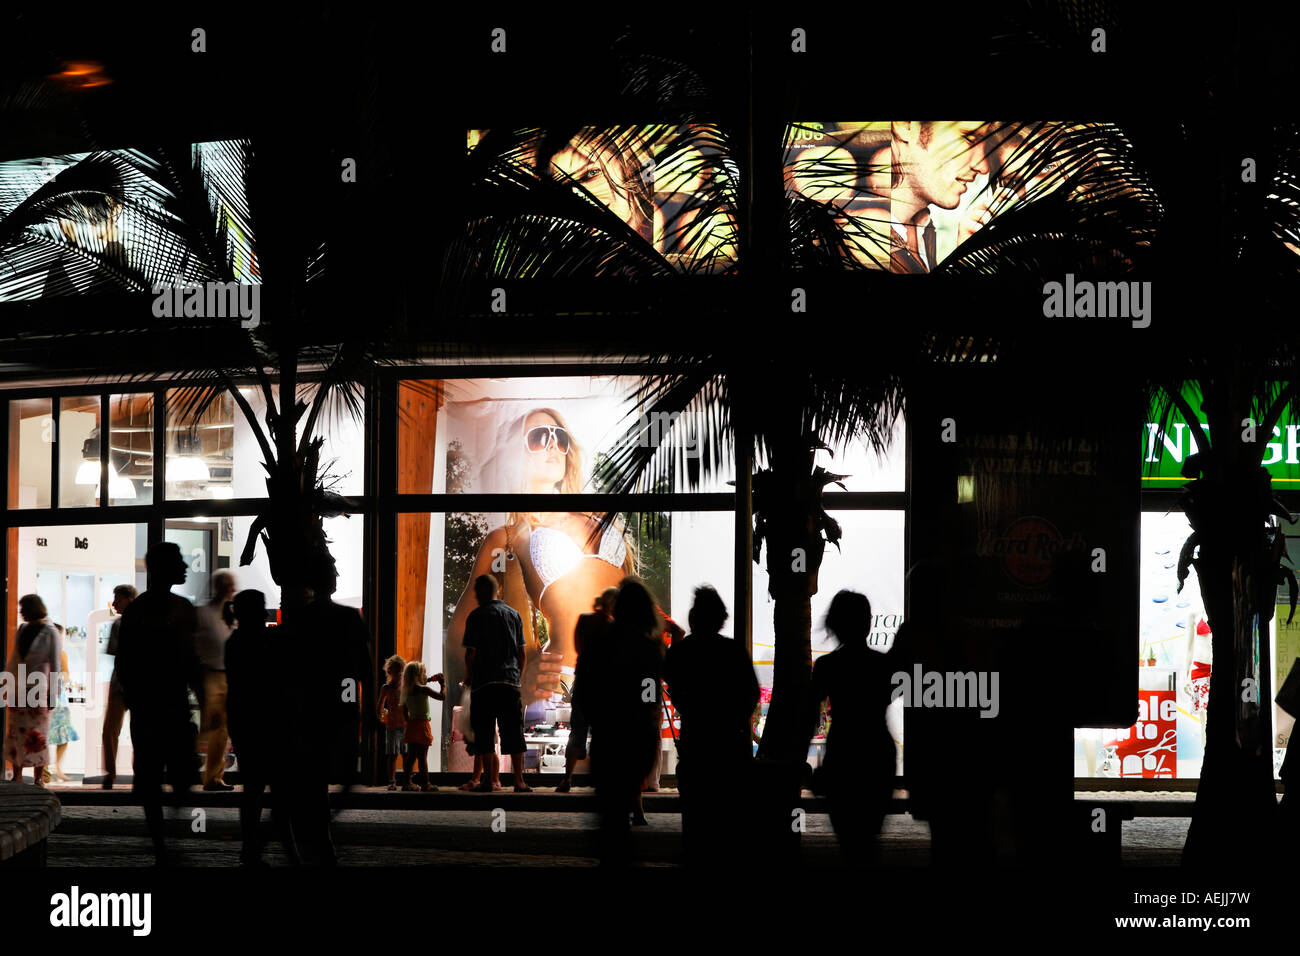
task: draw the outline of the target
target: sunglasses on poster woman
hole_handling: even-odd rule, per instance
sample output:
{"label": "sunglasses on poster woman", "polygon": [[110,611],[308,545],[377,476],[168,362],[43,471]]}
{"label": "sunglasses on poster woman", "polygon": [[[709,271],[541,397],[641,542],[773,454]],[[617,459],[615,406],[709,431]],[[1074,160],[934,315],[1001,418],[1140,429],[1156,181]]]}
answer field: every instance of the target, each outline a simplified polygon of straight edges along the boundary
{"label": "sunglasses on poster woman", "polygon": [[567,454],[570,448],[571,442],[569,434],[565,428],[557,425],[544,425],[526,429],[524,436],[524,442],[527,452],[539,453],[547,451],[552,442],[561,454]]}

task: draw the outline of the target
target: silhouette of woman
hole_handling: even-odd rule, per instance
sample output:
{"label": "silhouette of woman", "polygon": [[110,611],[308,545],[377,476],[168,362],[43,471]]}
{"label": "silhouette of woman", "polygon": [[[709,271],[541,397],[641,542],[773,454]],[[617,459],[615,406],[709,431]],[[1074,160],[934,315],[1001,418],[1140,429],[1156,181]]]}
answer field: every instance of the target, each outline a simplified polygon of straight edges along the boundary
{"label": "silhouette of woman", "polygon": [[630,815],[636,811],[642,782],[653,765],[659,747],[664,647],[660,636],[665,625],[648,591],[639,581],[624,579],[615,602],[614,618],[608,637],[584,649],[580,664],[581,675],[577,685],[577,701],[592,726],[591,762],[602,818],[603,847],[602,858],[607,864],[627,862]]}
{"label": "silhouette of woman", "polygon": [[873,618],[869,601],[863,594],[843,589],[834,596],[825,619],[825,628],[837,638],[841,646],[816,661],[812,678],[814,706],[829,698],[831,717],[824,764],[819,776],[819,789],[825,789],[831,818],[843,855],[852,862],[862,861],[871,839],[879,832],[892,795],[895,766],[895,745],[885,721],[885,711],[891,699],[891,656],[874,651],[866,644]]}

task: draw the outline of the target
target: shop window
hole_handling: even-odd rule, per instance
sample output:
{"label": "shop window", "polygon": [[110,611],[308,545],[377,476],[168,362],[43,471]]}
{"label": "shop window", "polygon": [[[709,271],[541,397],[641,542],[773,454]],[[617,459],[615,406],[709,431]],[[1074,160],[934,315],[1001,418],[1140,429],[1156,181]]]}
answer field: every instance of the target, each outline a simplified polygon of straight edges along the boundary
{"label": "shop window", "polygon": [[[605,587],[617,586],[627,574],[636,574],[647,586],[661,609],[685,628],[695,586],[711,583],[730,607],[734,595],[733,567],[734,515],[730,512],[627,513],[602,534],[595,519],[583,512],[553,512],[527,515],[498,513],[403,514],[398,516],[396,651],[406,659],[422,660],[430,672],[443,671],[450,691],[445,712],[436,714],[435,731],[447,727],[447,770],[461,769],[465,752],[450,735],[452,708],[458,703],[464,668],[462,638],[465,618],[477,604],[471,587],[478,573],[497,573],[503,584],[503,598],[521,613],[530,645],[562,655],[562,682],[567,689],[576,659],[572,633],[579,615],[591,611],[594,600]],[[544,692],[528,711],[527,725],[538,757],[561,756],[568,720],[562,692],[546,700]],[[542,769],[562,771],[563,760],[550,762]],[[529,689],[538,684],[526,675]],[[665,725],[668,742],[673,731]]]}
{"label": "shop window", "polygon": [[1199,778],[1204,751],[1209,679],[1213,666],[1210,632],[1195,568],[1191,569],[1182,591],[1178,592],[1177,567],[1179,551],[1192,530],[1181,513],[1143,513],[1141,537],[1139,643],[1135,665],[1138,669],[1138,721],[1130,728],[1090,728],[1075,730],[1075,776],[1123,779],[1164,778]]}
{"label": "shop window", "polygon": [[53,412],[53,404],[49,398],[13,400],[9,404],[9,476],[8,499],[10,509],[50,508],[51,503],[52,457],[57,425]]}
{"label": "shop window", "polygon": [[203,407],[199,389],[181,388],[167,392],[166,463],[166,499],[171,500],[225,499],[233,496],[231,481],[234,454],[236,413],[233,398],[225,392]]}
{"label": "shop window", "polygon": [[[652,471],[637,492],[729,492],[734,473],[734,453],[729,443],[711,444],[706,440],[707,409],[701,401],[676,418],[648,413],[636,405],[637,378],[622,376],[573,376],[501,379],[463,379],[402,383],[399,392],[399,492],[437,494],[597,493],[609,491],[601,469],[604,461],[633,445],[657,450]],[[707,475],[701,464],[707,456],[710,466]]]}
{"label": "shop window", "polygon": [[[98,395],[64,397],[59,400],[59,507],[87,507],[97,504],[100,496],[101,475],[100,458],[101,454],[100,399]],[[113,475],[110,471],[110,495],[114,490]],[[115,490],[123,490],[119,484]]]}
{"label": "shop window", "polygon": [[[219,520],[217,540],[218,567],[227,567],[235,574],[238,590],[255,589],[264,593],[267,608],[275,609],[281,606],[281,589],[272,576],[264,545],[261,541],[257,542],[252,563],[241,567],[240,559],[247,542],[254,517],[243,515]],[[361,609],[364,603],[363,561],[364,549],[364,520],[361,513],[325,519],[323,525],[331,554],[335,560],[339,576],[333,600],[337,603]]]}
{"label": "shop window", "polygon": [[[113,660],[107,653],[109,633],[115,615],[111,608],[114,586],[125,584],[145,590],[144,556],[147,548],[147,526],[142,523],[122,524],[66,525],[14,528],[9,529],[8,593],[10,622],[16,622],[18,597],[32,593],[38,594],[46,606],[50,620],[63,626],[63,647],[67,660],[67,695],[62,705],[69,707],[69,718],[76,739],[70,741],[62,763],[64,772],[75,780],[102,774],[101,733]],[[124,725],[118,753],[118,767],[131,766],[129,723]]]}
{"label": "shop window", "polygon": [[844,475],[842,490],[838,485],[828,485],[825,490],[831,493],[839,491],[858,492],[901,492],[906,490],[905,422],[901,414],[896,422],[885,454],[878,454],[864,443],[857,441],[835,444],[830,451],[824,450],[817,452],[814,463],[832,473]]}
{"label": "shop window", "polygon": [[153,396],[149,393],[112,395],[109,400],[110,470],[110,505],[152,505],[154,472],[153,461]]}
{"label": "shop window", "polygon": [[[838,646],[836,639],[824,629],[824,617],[836,592],[845,589],[864,593],[871,603],[874,620],[868,641],[871,648],[882,653],[890,648],[904,617],[905,512],[898,510],[831,511],[843,531],[839,549],[827,544],[819,571],[817,593],[812,596],[812,651],[814,661]],[[767,552],[765,543],[761,562],[753,566],[753,656],[765,700],[770,696],[773,679],[774,623],[772,598],[768,595]],[[902,771],[903,739],[902,700],[892,702],[886,712],[886,720],[897,746],[897,770]],[[809,753],[814,765],[823,756],[825,719]]]}

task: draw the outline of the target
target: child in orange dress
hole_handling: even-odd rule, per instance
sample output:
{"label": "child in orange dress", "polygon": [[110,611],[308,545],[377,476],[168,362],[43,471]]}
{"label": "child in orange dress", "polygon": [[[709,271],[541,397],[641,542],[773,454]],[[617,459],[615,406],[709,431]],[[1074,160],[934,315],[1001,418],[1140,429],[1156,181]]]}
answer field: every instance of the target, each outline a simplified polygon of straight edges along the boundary
{"label": "child in orange dress", "polygon": [[432,792],[438,789],[430,784],[427,760],[428,749],[433,742],[429,717],[429,699],[445,700],[445,693],[434,690],[426,685],[433,682],[443,684],[443,674],[439,673],[430,678],[426,674],[424,666],[420,661],[411,661],[406,664],[402,677],[400,702],[404,711],[406,721],[404,741],[408,749],[408,779],[407,788],[413,789],[413,771],[417,764],[423,767],[424,783],[421,789],[425,792]]}

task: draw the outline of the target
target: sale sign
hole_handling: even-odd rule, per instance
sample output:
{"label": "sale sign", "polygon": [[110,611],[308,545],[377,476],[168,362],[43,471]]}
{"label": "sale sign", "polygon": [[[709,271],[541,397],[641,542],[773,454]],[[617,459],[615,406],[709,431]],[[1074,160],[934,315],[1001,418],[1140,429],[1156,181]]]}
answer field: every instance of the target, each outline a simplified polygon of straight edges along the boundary
{"label": "sale sign", "polygon": [[1174,777],[1176,773],[1176,690],[1145,690],[1140,692],[1138,720],[1134,726],[1116,734],[1116,754],[1120,760],[1120,777]]}

